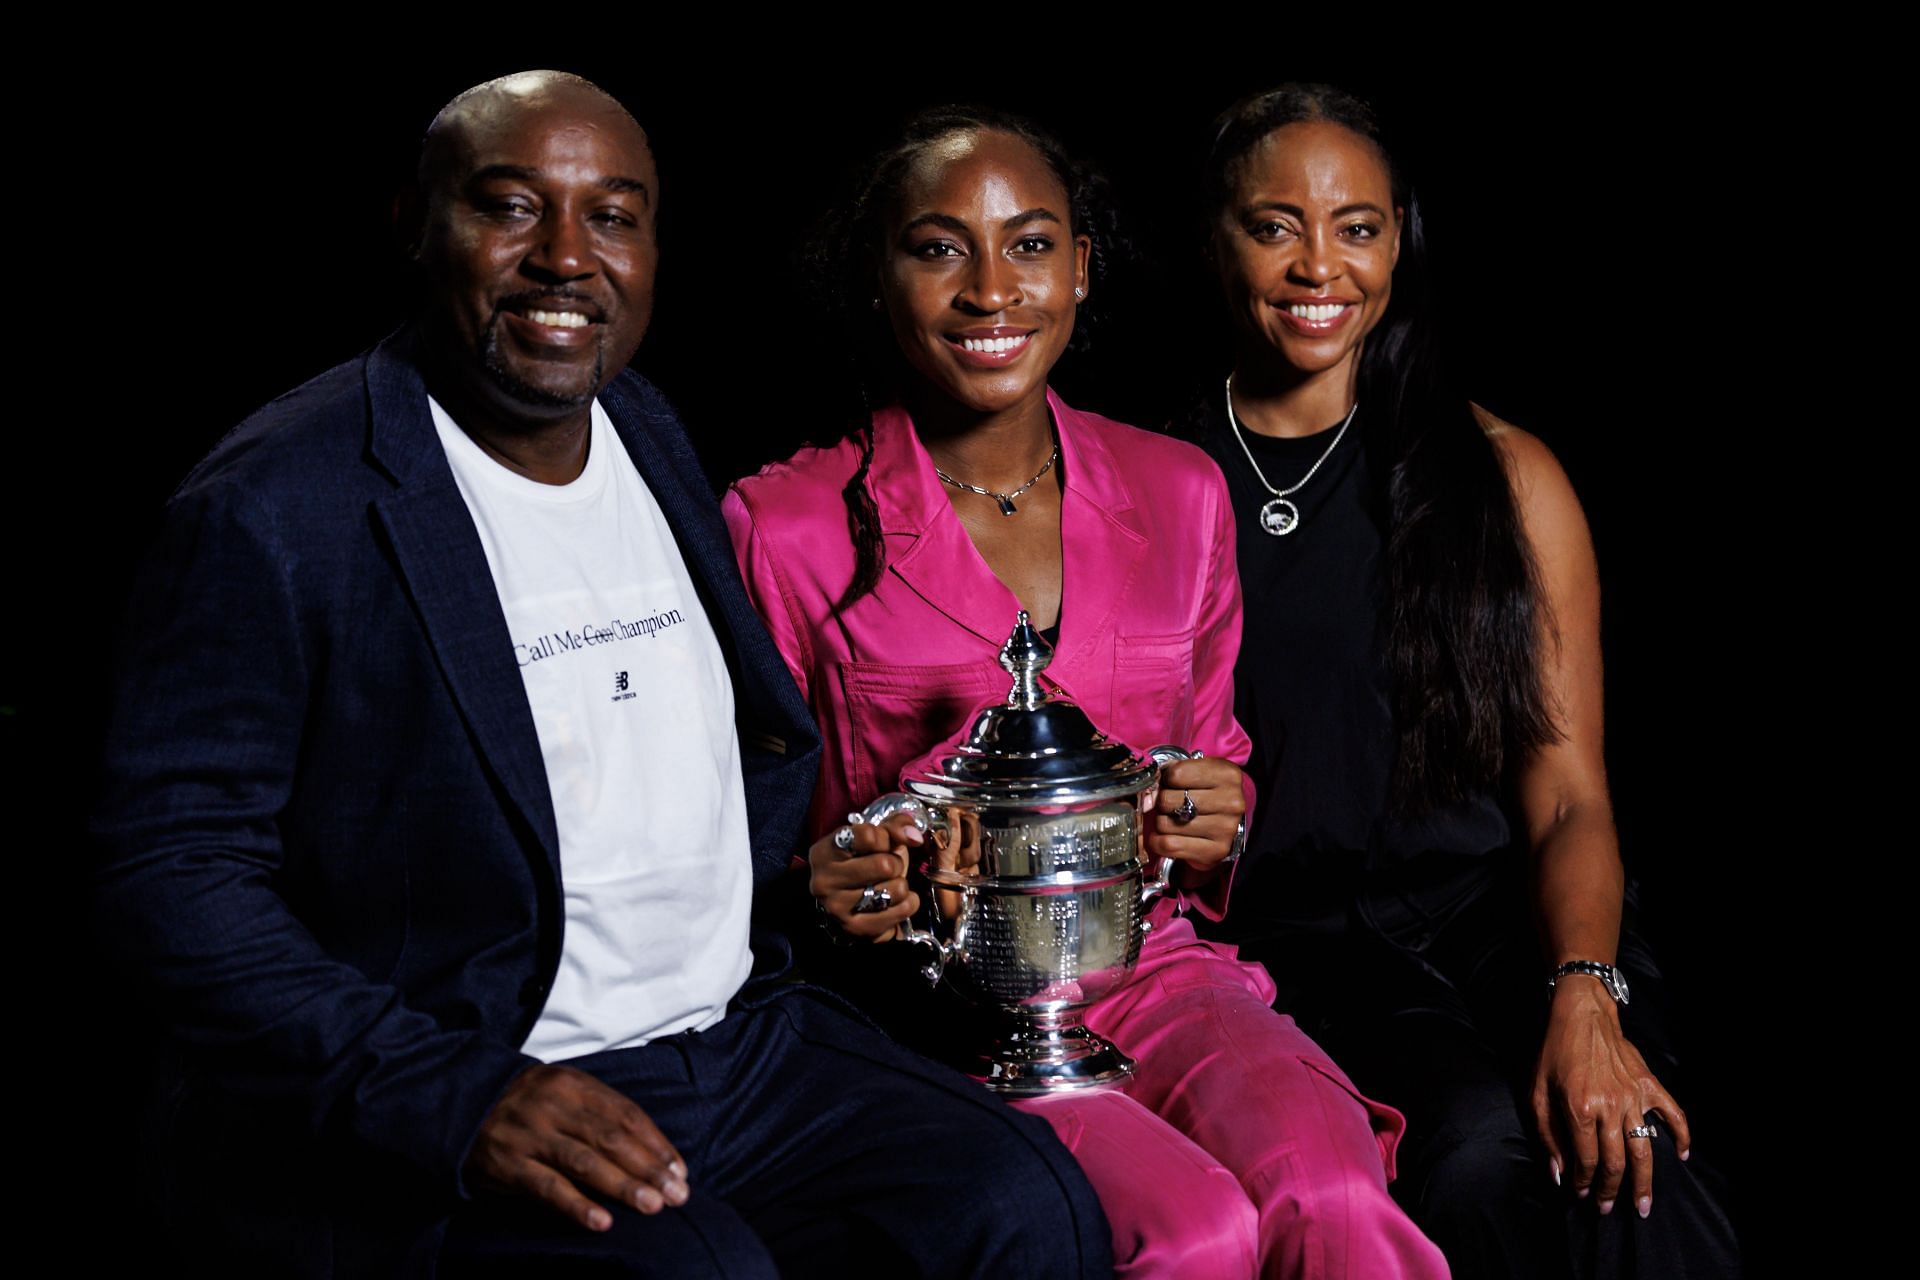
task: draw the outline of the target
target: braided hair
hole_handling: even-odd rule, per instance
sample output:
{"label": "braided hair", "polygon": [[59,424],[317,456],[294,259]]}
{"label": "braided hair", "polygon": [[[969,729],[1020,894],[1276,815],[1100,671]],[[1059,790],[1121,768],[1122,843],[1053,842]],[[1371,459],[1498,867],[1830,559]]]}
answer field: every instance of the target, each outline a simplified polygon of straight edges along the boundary
{"label": "braided hair", "polygon": [[[888,223],[913,164],[930,146],[959,133],[990,131],[1016,136],[1034,149],[1067,190],[1071,234],[1090,237],[1089,279],[1097,286],[1109,276],[1117,260],[1132,253],[1118,228],[1105,179],[1073,158],[1059,141],[1029,120],[994,108],[958,105],[924,110],[905,120],[889,144],[867,160],[849,202],[833,211],[812,237],[804,266],[827,313],[826,336],[851,358],[846,399],[833,416],[839,431],[831,440],[854,438],[860,442],[860,461],[842,492],[856,555],[855,574],[835,606],[842,611],[874,589],[886,564],[878,510],[867,483],[873,455],[872,410],[899,398],[906,365],[880,314],[874,283]],[[1095,286],[1078,309],[1069,351],[1085,349],[1090,331],[1098,328],[1104,290]]]}
{"label": "braided hair", "polygon": [[1370,141],[1387,167],[1394,204],[1403,210],[1400,253],[1387,312],[1365,342],[1358,378],[1359,428],[1377,490],[1373,506],[1384,515],[1389,622],[1387,650],[1397,744],[1390,802],[1401,813],[1448,803],[1503,782],[1507,770],[1560,736],[1542,680],[1541,640],[1546,606],[1505,469],[1466,397],[1453,390],[1442,375],[1432,308],[1427,246],[1418,194],[1393,159],[1369,104],[1337,88],[1316,84],[1287,84],[1242,100],[1217,118],[1204,181],[1209,223],[1233,201],[1244,160],[1262,139],[1287,124],[1326,121]]}

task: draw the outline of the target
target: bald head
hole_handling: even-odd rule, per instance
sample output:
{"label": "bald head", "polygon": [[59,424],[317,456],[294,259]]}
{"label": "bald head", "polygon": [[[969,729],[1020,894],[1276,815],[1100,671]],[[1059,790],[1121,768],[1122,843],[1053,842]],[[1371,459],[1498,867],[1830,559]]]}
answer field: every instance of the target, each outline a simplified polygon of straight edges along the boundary
{"label": "bald head", "polygon": [[526,115],[568,115],[587,127],[607,130],[615,140],[635,145],[650,155],[650,146],[644,130],[620,102],[585,78],[563,71],[533,70],[503,76],[466,89],[442,107],[430,124],[422,143],[417,173],[419,189],[430,204],[451,172],[463,172],[477,138],[519,123]]}

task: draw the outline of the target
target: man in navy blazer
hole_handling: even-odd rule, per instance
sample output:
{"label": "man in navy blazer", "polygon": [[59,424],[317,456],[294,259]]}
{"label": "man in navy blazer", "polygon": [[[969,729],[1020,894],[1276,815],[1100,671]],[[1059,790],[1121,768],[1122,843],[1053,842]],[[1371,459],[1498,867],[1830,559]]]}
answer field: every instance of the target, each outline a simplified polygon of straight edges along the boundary
{"label": "man in navy blazer", "polygon": [[[788,952],[762,910],[798,848],[820,745],[803,704],[743,592],[716,504],[670,406],[627,366],[650,318],[658,183],[644,133],[615,101],[574,76],[530,72],[477,87],[442,111],[423,150],[420,259],[429,287],[417,324],[269,405],[228,436],[178,490],[136,587],[94,831],[101,921],[168,1032],[172,1060],[154,1114],[161,1208],[177,1249],[257,1274],[536,1273],[616,1262],[634,1274],[731,1276],[878,1269],[910,1274],[1097,1274],[1109,1268],[1107,1227],[1079,1171],[1045,1126],[893,1045],[825,997],[783,977]],[[667,770],[617,777],[585,801],[529,668],[537,651],[511,617],[510,582],[526,587],[522,525],[492,512],[481,490],[497,482],[537,499],[628,461],[682,593],[639,620],[559,641],[643,646],[670,625],[730,690],[734,724],[652,716],[643,657],[590,701],[621,703],[622,730],[590,730],[568,750],[739,761],[715,775],[745,819],[689,860],[649,839],[694,788]],[[648,879],[628,907],[569,877],[582,810],[630,788],[640,821],[615,826],[614,860],[666,856],[699,918],[710,884],[719,959],[687,971]],[[632,995],[684,980],[714,1006],[671,1021],[600,1027]],[[626,538],[547,545],[536,573],[598,574],[634,553]],[[580,1049],[530,1055],[530,1038]]]}

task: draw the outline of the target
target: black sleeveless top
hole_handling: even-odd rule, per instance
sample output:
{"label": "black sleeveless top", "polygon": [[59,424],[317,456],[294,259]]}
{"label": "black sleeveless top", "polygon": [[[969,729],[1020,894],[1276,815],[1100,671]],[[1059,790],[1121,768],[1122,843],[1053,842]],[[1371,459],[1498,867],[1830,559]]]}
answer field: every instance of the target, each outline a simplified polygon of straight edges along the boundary
{"label": "black sleeveless top", "polygon": [[[1513,832],[1497,796],[1485,794],[1411,818],[1388,814],[1388,791],[1396,747],[1385,646],[1384,498],[1376,497],[1357,419],[1311,480],[1289,499],[1299,510],[1299,524],[1282,537],[1264,531],[1260,515],[1274,496],[1259,482],[1217,396],[1207,407],[1203,445],[1223,469],[1235,516],[1245,622],[1236,674],[1236,715],[1254,742],[1249,771],[1258,789],[1256,814],[1221,934],[1243,940],[1302,929],[1334,931],[1357,923],[1414,947],[1424,947],[1441,924],[1484,890],[1506,860]],[[1301,480],[1334,440],[1338,423],[1310,437],[1283,439],[1240,433],[1269,483],[1283,491]]]}

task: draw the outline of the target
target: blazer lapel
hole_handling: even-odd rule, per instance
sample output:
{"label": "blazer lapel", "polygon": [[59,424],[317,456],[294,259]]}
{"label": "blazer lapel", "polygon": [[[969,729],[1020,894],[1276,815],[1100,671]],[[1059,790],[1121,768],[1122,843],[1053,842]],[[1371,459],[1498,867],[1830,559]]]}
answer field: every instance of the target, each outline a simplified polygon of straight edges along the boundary
{"label": "blazer lapel", "polygon": [[[1133,496],[1111,454],[1079,414],[1048,391],[1048,402],[1060,439],[1065,487],[1061,504],[1062,592],[1060,641],[1044,678],[1077,700],[1106,697],[1111,685],[1111,623],[1147,558],[1147,538],[1132,527]],[[912,538],[912,545],[890,558],[889,568],[933,607],[997,648],[1004,642],[1021,605],[986,564],[953,510],[905,410],[896,405],[874,414],[874,474],[889,477],[884,491],[875,491],[885,535]]]}
{"label": "blazer lapel", "polygon": [[1049,388],[1048,397],[1060,438],[1065,486],[1061,502],[1062,592],[1060,643],[1046,674],[1078,701],[1110,696],[1114,616],[1132,592],[1151,588],[1138,580],[1148,552],[1148,539],[1132,526],[1134,498],[1114,457],[1078,411],[1064,405]]}
{"label": "blazer lapel", "polygon": [[622,441],[668,523],[687,568],[703,598],[738,681],[738,655],[733,649],[736,609],[752,610],[740,585],[730,542],[715,500],[676,416],[635,375],[623,375],[602,393],[601,400]]}
{"label": "blazer lapel", "polygon": [[536,729],[521,677],[512,657],[512,642],[481,542],[431,422],[424,382],[410,357],[408,336],[403,334],[376,347],[367,362],[371,454],[396,482],[395,492],[373,503],[443,673],[484,760],[538,840],[557,882],[560,873],[557,827]]}
{"label": "blazer lapel", "polygon": [[[808,710],[741,584],[731,542],[715,498],[677,416],[659,394],[639,376],[625,372],[600,397],[625,447],[668,523],[726,659],[733,680],[737,720],[743,728],[741,754],[756,877],[763,882],[787,872],[805,822],[819,751],[819,739]],[[781,744],[773,750],[758,745],[769,740]]]}
{"label": "blazer lapel", "polygon": [[890,556],[888,568],[934,608],[998,649],[1013,628],[1021,604],[985,563],[942,490],[932,462],[903,407],[894,404],[874,414],[874,460],[869,476],[887,476],[887,483],[874,491],[885,537],[911,537],[911,546]]}

